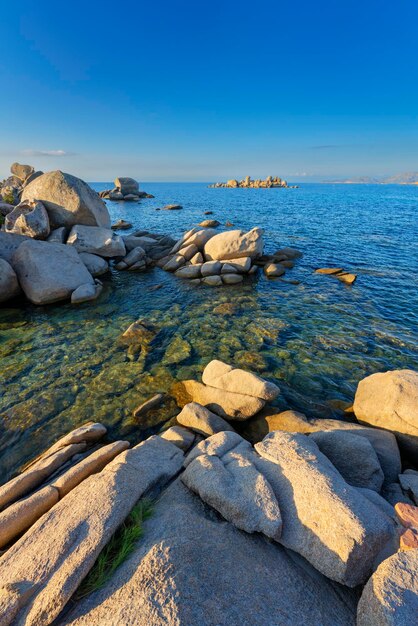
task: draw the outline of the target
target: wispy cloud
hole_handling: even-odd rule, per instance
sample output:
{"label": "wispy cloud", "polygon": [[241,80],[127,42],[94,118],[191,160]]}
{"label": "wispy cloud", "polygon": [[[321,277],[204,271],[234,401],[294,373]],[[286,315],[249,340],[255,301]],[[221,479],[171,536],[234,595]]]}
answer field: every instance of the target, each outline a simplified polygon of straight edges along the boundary
{"label": "wispy cloud", "polygon": [[61,157],[72,156],[77,153],[61,150],[40,150],[28,149],[21,151],[21,154],[25,156],[36,157]]}
{"label": "wispy cloud", "polygon": [[310,149],[314,150],[333,149],[339,148],[340,146],[336,144],[325,144],[323,145],[319,145],[311,146]]}

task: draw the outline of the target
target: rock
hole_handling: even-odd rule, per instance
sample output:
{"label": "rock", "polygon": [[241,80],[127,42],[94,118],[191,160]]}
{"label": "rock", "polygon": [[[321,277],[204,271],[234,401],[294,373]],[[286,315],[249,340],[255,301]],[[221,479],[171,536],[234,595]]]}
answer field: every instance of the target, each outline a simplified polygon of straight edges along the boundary
{"label": "rock", "polygon": [[185,405],[180,413],[177,415],[176,420],[180,425],[185,426],[206,437],[208,437],[222,431],[229,431],[234,432],[234,429],[223,419],[202,405],[195,402],[192,402]]}
{"label": "rock", "polygon": [[51,232],[47,238],[47,241],[54,243],[60,243],[64,244],[66,243],[67,235],[67,229],[64,227],[60,227],[56,229],[55,229]]}
{"label": "rock", "polygon": [[3,602],[3,610],[10,622],[23,623],[27,626],[47,626],[57,617],[94,563],[101,550],[141,496],[155,486],[160,486],[169,480],[180,470],[183,458],[182,452],[172,444],[159,437],[152,437],[137,446],[120,454],[99,473],[92,476],[82,482],[32,526],[26,534],[4,554],[0,562],[0,577],[3,585],[13,585],[23,580],[37,592],[10,606],[10,600]]}
{"label": "rock", "polygon": [[114,230],[127,230],[131,228],[132,228],[132,224],[122,219],[119,219],[118,221],[111,225],[111,229]]}
{"label": "rock", "polygon": [[176,210],[180,210],[184,207],[182,205],[176,204],[168,204],[170,205],[165,205],[165,206],[160,209],[169,211]]}
{"label": "rock", "polygon": [[1,201],[1,195],[0,197],[0,215],[4,217],[8,215],[10,213],[15,209],[15,205],[10,204]]}
{"label": "rock", "polygon": [[295,264],[294,261],[288,260],[282,260],[284,261],[280,261],[280,265],[285,268],[290,269],[292,269],[293,268]]}
{"label": "rock", "polygon": [[167,271],[174,272],[184,265],[186,262],[184,257],[180,254],[177,254],[170,258],[170,259],[163,267],[164,271]]}
{"label": "rock", "polygon": [[81,285],[75,289],[71,295],[71,304],[79,304],[97,299],[100,294],[102,290],[102,284],[95,284],[87,283]]}
{"label": "rock", "polygon": [[403,502],[395,503],[394,509],[397,516],[400,522],[405,528],[409,528],[414,529],[418,531],[418,506],[414,506]]}
{"label": "rock", "polygon": [[398,481],[391,483],[386,483],[382,490],[382,495],[391,505],[395,507],[399,503],[404,503],[408,505],[412,505],[412,501],[403,491]]}
{"label": "rock", "polygon": [[294,259],[299,258],[303,256],[303,253],[299,250],[295,248],[287,247],[285,247],[278,250],[274,253],[274,256],[284,255],[285,256],[289,259]]}
{"label": "rock", "polygon": [[146,255],[145,251],[142,247],[138,246],[130,251],[122,260],[115,264],[115,268],[119,270],[129,269],[146,268]]}
{"label": "rock", "polygon": [[33,181],[37,178],[43,175],[45,173],[42,171],[35,171],[27,177],[24,182],[24,187],[31,183]]}
{"label": "rock", "polygon": [[[350,590],[340,588],[317,572],[308,564],[287,553],[282,547],[267,540],[261,535],[249,535],[240,531],[214,514],[198,497],[194,495],[177,479],[162,495],[155,505],[154,514],[144,525],[144,535],[131,557],[124,562],[102,589],[81,600],[63,620],[66,625],[77,626],[132,626],[142,624],[153,626],[181,624],[185,626],[298,626],[304,624],[311,626],[354,626],[356,599]],[[278,571],[284,583],[278,591],[276,582]]]}
{"label": "rock", "polygon": [[261,228],[254,228],[245,234],[243,231],[237,230],[229,231],[217,234],[209,239],[204,248],[204,255],[206,260],[223,260],[234,259],[242,257],[247,257],[254,258],[263,252],[263,241],[262,237],[263,231]]}
{"label": "rock", "polygon": [[190,263],[194,265],[199,265],[203,263],[204,262],[203,255],[199,252],[193,256],[190,260]]}
{"label": "rock", "polygon": [[125,245],[127,251],[130,251],[136,247],[141,247],[147,252],[153,247],[157,244],[156,240],[150,237],[142,236],[140,237],[136,236],[131,235],[127,236],[123,236],[122,238]]}
{"label": "rock", "polygon": [[220,286],[223,284],[222,279],[220,276],[216,275],[212,276],[207,276],[203,278],[202,278],[201,282],[209,286]]}
{"label": "rock", "polygon": [[191,356],[192,349],[190,344],[188,341],[177,335],[173,339],[169,345],[165,353],[164,358],[164,363],[169,364],[176,364],[186,360]]}
{"label": "rock", "polygon": [[1,258],[0,259],[0,302],[4,302],[20,295],[21,291],[16,274],[12,267],[8,262]]}
{"label": "rock", "polygon": [[204,228],[215,228],[219,226],[220,224],[221,223],[217,220],[212,219],[206,219],[208,220],[204,220],[198,225]]}
{"label": "rock", "polygon": [[372,445],[377,455],[385,477],[385,484],[393,483],[398,480],[398,475],[401,470],[401,462],[399,450],[394,435],[390,432],[374,428],[370,428],[354,423],[331,419],[307,419],[305,415],[296,411],[286,411],[279,413],[274,413],[274,409],[265,409],[261,414],[245,425],[245,435],[253,444],[262,440],[267,433],[277,430],[282,430],[287,432],[308,433],[323,431],[337,431],[350,432],[356,435],[366,437]]}
{"label": "rock", "polygon": [[418,578],[416,574],[418,570],[418,549],[398,552],[381,563],[368,582],[364,589],[358,605],[357,626],[411,626],[417,622],[418,608]]}
{"label": "rock", "polygon": [[327,432],[317,432],[310,435],[321,451],[334,465],[349,484],[358,487],[362,487],[380,492],[384,479],[384,475],[376,453],[370,441],[364,437],[344,431],[329,431]]}
{"label": "rock", "polygon": [[245,389],[245,395],[251,396],[269,401],[274,400],[280,394],[280,390],[275,384],[265,380],[253,373],[236,368],[226,364],[218,360],[212,360],[203,371],[202,378],[203,383],[209,386],[235,393],[242,393]]}
{"label": "rock", "polygon": [[222,263],[221,275],[226,274],[235,274],[239,271],[234,267],[227,262],[223,264]]}
{"label": "rock", "polygon": [[315,273],[329,275],[339,274],[339,273],[343,272],[343,269],[341,268],[320,268],[315,270]]}
{"label": "rock", "polygon": [[399,542],[399,551],[414,550],[418,550],[418,530],[408,529],[401,534]]}
{"label": "rock", "polygon": [[179,254],[184,257],[185,260],[188,261],[192,258],[198,253],[198,249],[196,245],[192,244],[190,244],[180,249]]}
{"label": "rock", "polygon": [[90,273],[93,277],[99,276],[109,271],[109,266],[107,261],[101,257],[97,255],[85,252],[82,252],[78,254],[80,258],[87,268]]}
{"label": "rock", "polygon": [[103,197],[109,197],[109,200],[114,201],[120,201],[124,200],[124,198],[123,194],[119,191],[111,191],[107,194],[108,195]]}
{"label": "rock", "polygon": [[234,274],[228,274],[228,273],[222,275],[222,279],[223,283],[228,285],[241,283],[243,280],[243,276],[244,275],[232,273]]}
{"label": "rock", "polygon": [[263,408],[266,402],[261,399],[239,393],[234,393],[210,387],[193,380],[186,380],[175,384],[172,389],[172,393],[176,399],[179,406],[183,407],[190,402],[196,402],[206,407],[210,410],[227,419],[240,420],[245,420],[254,415]]}
{"label": "rock", "polygon": [[[240,258],[234,258],[227,260],[228,272],[231,267],[238,272],[243,273],[247,273],[251,268],[251,258],[247,256],[244,256]],[[225,264],[223,267],[225,268]]]}
{"label": "rock", "polygon": [[66,245],[72,246],[79,252],[85,252],[99,255],[105,257],[125,256],[126,252],[125,246],[121,237],[117,235],[110,229],[92,226],[76,225],[71,229]]}
{"label": "rock", "polygon": [[179,426],[172,426],[158,436],[169,441],[185,452],[189,450],[194,443],[196,439],[196,435],[192,432],[186,428]]}
{"label": "rock", "polygon": [[188,265],[180,268],[174,273],[177,277],[185,279],[192,279],[200,277],[201,273],[201,264],[197,265]]}
{"label": "rock", "polygon": [[276,498],[270,485],[251,460],[239,452],[238,448],[221,456],[202,454],[195,458],[187,467],[181,478],[182,482],[192,491],[198,494],[202,500],[214,508],[228,521],[238,528],[248,533],[260,532],[273,539],[278,540],[281,534],[282,526],[280,511]]}
{"label": "rock", "polygon": [[105,203],[92,188],[79,178],[62,172],[58,170],[46,173],[38,177],[24,188],[21,200],[40,200],[47,210],[52,228],[62,226],[70,227],[77,224],[110,228],[110,217]]}
{"label": "rock", "polygon": [[399,481],[403,490],[410,496],[417,506],[418,504],[418,472],[406,472],[399,475]]}
{"label": "rock", "polygon": [[139,196],[135,194],[127,194],[123,196],[123,200],[126,201],[139,201]]}
{"label": "rock", "polygon": [[144,415],[149,411],[160,406],[164,398],[164,394],[158,393],[151,397],[151,398],[144,402],[135,409],[133,413],[134,417],[138,418]]}
{"label": "rock", "polygon": [[305,557],[315,568],[330,578],[351,587],[364,583],[383,552],[395,540],[395,524],[355,488],[347,484],[329,460],[321,452],[313,440],[303,435],[275,431],[255,446],[256,451],[270,463],[260,469],[272,486],[279,505],[283,520],[281,543]]}
{"label": "rock", "polygon": [[32,239],[22,243],[13,255],[12,265],[15,270],[22,289],[29,300],[35,304],[42,305],[70,298],[74,290],[84,284],[94,284],[94,280],[74,248],[61,244],[38,241]]}
{"label": "rock", "polygon": [[[394,508],[389,502],[378,493],[374,490],[362,487],[357,487],[357,490],[365,497],[378,507],[385,514],[393,520],[397,525],[397,520]],[[397,547],[395,544],[395,548]]]}
{"label": "rock", "polygon": [[132,178],[126,177],[117,177],[114,181],[115,186],[117,190],[124,196],[131,194],[137,195],[139,191],[139,185],[137,181]]}
{"label": "rock", "polygon": [[277,277],[281,276],[285,274],[285,270],[281,265],[273,263],[268,263],[270,264],[265,265],[263,270],[266,276],[269,277]]}
{"label": "rock", "polygon": [[22,201],[5,217],[5,230],[12,233],[24,235],[37,239],[46,239],[50,231],[49,220],[47,212],[41,201]]}
{"label": "rock", "polygon": [[219,275],[221,271],[222,265],[219,261],[210,261],[202,264],[201,268],[201,273],[202,277]]}
{"label": "rock", "polygon": [[418,373],[412,370],[394,370],[381,373],[372,374],[360,381],[357,388],[354,404],[354,412],[359,422],[392,431],[406,451],[413,456],[418,454]]}
{"label": "rock", "polygon": [[172,253],[176,253],[186,246],[195,245],[198,249],[202,250],[207,241],[217,234],[216,230],[205,228],[207,229],[202,229],[194,228],[184,234],[182,238],[175,244],[171,251]]}
{"label": "rock", "polygon": [[122,335],[122,341],[129,345],[133,345],[137,344],[142,345],[147,345],[154,339],[157,334],[157,328],[152,324],[143,319],[139,319],[132,323]]}
{"label": "rock", "polygon": [[336,278],[342,282],[343,282],[350,285],[354,283],[357,278],[355,274],[343,272],[336,275]]}
{"label": "rock", "polygon": [[34,170],[33,166],[27,165],[23,165],[16,162],[11,165],[11,166],[10,170],[13,175],[18,177],[22,182],[25,182],[27,178],[33,174]]}

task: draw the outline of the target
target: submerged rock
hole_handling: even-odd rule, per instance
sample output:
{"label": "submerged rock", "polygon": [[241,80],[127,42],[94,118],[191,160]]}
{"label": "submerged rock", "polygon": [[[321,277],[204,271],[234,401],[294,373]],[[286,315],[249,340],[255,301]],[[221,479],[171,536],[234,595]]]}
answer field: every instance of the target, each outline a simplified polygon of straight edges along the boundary
{"label": "submerged rock", "polygon": [[285,270],[281,265],[273,263],[269,263],[264,266],[264,272],[267,277],[277,277],[281,276],[285,274]]}

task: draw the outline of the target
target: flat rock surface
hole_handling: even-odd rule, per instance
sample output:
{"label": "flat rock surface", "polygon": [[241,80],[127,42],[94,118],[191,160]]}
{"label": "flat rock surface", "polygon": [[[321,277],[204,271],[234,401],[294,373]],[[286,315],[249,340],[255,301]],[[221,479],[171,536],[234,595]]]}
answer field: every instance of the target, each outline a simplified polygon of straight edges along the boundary
{"label": "flat rock surface", "polygon": [[280,390],[275,384],[265,380],[253,373],[241,369],[235,368],[218,360],[212,360],[205,368],[202,375],[202,380],[204,384],[231,392],[244,394],[269,401],[273,400],[280,394]]}
{"label": "flat rock surface", "polygon": [[167,489],[157,503],[152,516],[144,525],[144,535],[135,551],[102,589],[83,600],[59,622],[59,626],[116,626],[286,626],[355,626],[355,598],[351,592],[332,583],[307,564],[290,555],[280,546],[267,541],[261,536],[245,534],[220,518],[178,481]]}
{"label": "flat rock surface", "polygon": [[180,413],[176,417],[177,422],[183,426],[185,426],[204,436],[210,436],[222,431],[235,431],[228,422],[205,407],[195,402],[192,402],[185,405]]}

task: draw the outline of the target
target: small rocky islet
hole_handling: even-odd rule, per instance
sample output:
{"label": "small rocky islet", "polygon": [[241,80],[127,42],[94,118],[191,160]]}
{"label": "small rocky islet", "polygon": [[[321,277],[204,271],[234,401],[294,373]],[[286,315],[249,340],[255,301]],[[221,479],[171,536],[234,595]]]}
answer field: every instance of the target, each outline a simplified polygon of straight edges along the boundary
{"label": "small rocky islet", "polygon": [[[106,425],[94,421],[69,432],[0,487],[0,623],[33,625],[62,624],[126,624],[289,625],[293,624],[377,626],[415,624],[418,607],[417,567],[418,563],[418,373],[408,369],[373,374],[361,380],[345,419],[312,419],[291,409],[279,412],[276,407],[282,395],[280,379],[270,375],[258,352],[243,358],[243,369],[211,356],[197,378],[186,375],[191,346],[185,337],[175,336],[164,356],[164,362],[186,374],[165,392],[148,397],[131,411],[145,425],[148,414],[167,415],[164,406],[170,405],[171,420],[162,418],[159,432],[141,442],[113,441]],[[235,282],[249,280],[262,267],[265,277],[277,281],[302,257],[298,249],[280,248],[272,255],[264,255],[262,229],[219,232],[214,224],[193,228],[177,240],[139,230],[125,237],[116,234],[125,224],[111,224],[104,202],[83,182],[60,172],[40,174],[26,184],[33,168],[14,165],[14,186],[9,182],[0,209],[6,220],[0,236],[1,277],[15,277],[13,298],[23,293],[34,304],[71,300],[75,304],[100,296],[100,278],[112,264],[116,271],[143,271],[155,265],[189,283],[211,286],[232,284],[224,276],[236,276]],[[131,554],[99,589],[82,598],[77,591],[114,534],[142,498],[153,498],[155,508]],[[158,340],[160,330],[156,320],[140,318],[121,331],[120,342],[127,347],[135,372]],[[66,202],[30,194],[30,183],[41,185],[43,175],[69,189]],[[224,321],[245,303],[238,298],[217,305],[213,315]],[[339,268],[320,268],[320,273],[338,278],[351,273]]]}
{"label": "small rocky islet", "polygon": [[269,175],[264,179],[257,179],[253,180],[250,175],[239,181],[236,179],[231,179],[225,182],[220,182],[210,185],[211,188],[251,188],[255,189],[266,188],[288,188],[294,189],[298,187],[297,185],[288,185],[287,181],[278,176],[273,176]]}

